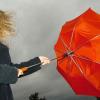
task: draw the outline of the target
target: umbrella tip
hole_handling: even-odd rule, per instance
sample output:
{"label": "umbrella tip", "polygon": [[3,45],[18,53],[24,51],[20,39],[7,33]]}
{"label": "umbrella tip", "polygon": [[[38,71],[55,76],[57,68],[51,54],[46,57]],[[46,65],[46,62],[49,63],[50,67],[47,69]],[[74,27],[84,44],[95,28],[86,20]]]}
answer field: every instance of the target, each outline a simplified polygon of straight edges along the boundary
{"label": "umbrella tip", "polygon": [[63,56],[64,56],[64,58],[69,56],[70,55],[71,55],[75,53],[72,51],[67,51],[69,52],[65,52]]}
{"label": "umbrella tip", "polygon": [[69,51],[68,54],[70,55],[74,54],[74,51]]}

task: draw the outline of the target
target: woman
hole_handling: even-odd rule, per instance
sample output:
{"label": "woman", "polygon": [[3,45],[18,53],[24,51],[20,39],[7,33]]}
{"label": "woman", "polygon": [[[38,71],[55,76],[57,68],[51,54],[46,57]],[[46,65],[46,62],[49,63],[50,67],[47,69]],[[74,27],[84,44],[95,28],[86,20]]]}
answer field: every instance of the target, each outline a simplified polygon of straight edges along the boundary
{"label": "woman", "polygon": [[[44,65],[48,63],[50,63],[49,59],[43,56],[37,57],[34,58],[26,62],[23,62],[19,64],[13,64],[11,61],[10,55],[9,54],[9,50],[8,46],[5,45],[5,42],[7,38],[13,34],[13,29],[12,25],[11,18],[10,14],[6,13],[8,12],[0,11],[0,100],[13,100],[13,97],[12,92],[10,86],[10,84],[13,84],[17,82],[18,77],[27,75],[32,73],[42,68],[39,66],[42,64]],[[24,72],[20,69],[26,66],[27,67],[38,63],[40,63],[40,64],[30,68],[24,73],[22,73]]]}

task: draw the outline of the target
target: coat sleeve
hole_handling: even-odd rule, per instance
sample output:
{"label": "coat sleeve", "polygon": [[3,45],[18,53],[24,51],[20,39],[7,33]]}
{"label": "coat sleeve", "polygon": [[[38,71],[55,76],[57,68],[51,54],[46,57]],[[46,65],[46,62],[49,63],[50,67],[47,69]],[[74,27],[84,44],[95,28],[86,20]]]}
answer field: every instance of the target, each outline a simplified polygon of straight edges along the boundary
{"label": "coat sleeve", "polygon": [[0,64],[0,83],[5,84],[12,84],[16,83],[16,82],[18,78],[17,74],[18,74],[17,68],[15,67],[11,67],[10,65],[4,64]]}
{"label": "coat sleeve", "polygon": [[[19,68],[31,66],[37,64],[39,65],[34,66],[30,68],[21,76],[19,78],[33,73],[41,69],[40,65],[41,65],[41,61],[40,61],[39,57],[34,57],[36,58],[30,59],[31,60],[24,62],[19,63],[21,64],[15,64],[11,63],[12,66],[16,66],[16,68]],[[38,64],[38,63],[39,63],[39,64]]]}

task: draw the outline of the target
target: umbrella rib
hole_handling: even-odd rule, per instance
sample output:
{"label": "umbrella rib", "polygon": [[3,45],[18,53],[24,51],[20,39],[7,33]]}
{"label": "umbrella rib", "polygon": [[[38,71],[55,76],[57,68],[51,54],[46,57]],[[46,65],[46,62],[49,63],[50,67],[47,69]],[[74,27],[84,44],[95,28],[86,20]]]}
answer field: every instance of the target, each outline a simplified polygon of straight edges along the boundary
{"label": "umbrella rib", "polygon": [[59,53],[63,53],[63,51],[57,49],[55,50]]}
{"label": "umbrella rib", "polygon": [[81,56],[73,55],[74,56],[81,59],[89,61],[95,63],[100,64],[99,62],[96,62],[89,59]]}
{"label": "umbrella rib", "polygon": [[68,66],[70,69],[68,70],[71,70],[72,65],[71,67],[72,63],[72,59],[70,59],[68,65]]}
{"label": "umbrella rib", "polygon": [[100,35],[96,35],[96,36],[92,38],[87,41],[82,45],[81,45],[74,50],[74,52],[81,48],[82,47],[89,42],[100,36]]}
{"label": "umbrella rib", "polygon": [[69,45],[69,49],[71,47],[72,43],[75,30],[75,29],[76,23],[73,29],[70,41]]}
{"label": "umbrella rib", "polygon": [[80,66],[74,59],[71,55],[70,57],[74,63],[83,75],[84,75],[84,74]]}
{"label": "umbrella rib", "polygon": [[[66,60],[63,58],[61,58],[57,60],[60,61],[59,63],[61,64],[62,63]],[[63,60],[62,59],[63,59]],[[62,60],[62,61],[61,61]]]}
{"label": "umbrella rib", "polygon": [[62,38],[61,36],[60,38],[65,49],[66,50],[70,50],[70,49],[67,45]]}

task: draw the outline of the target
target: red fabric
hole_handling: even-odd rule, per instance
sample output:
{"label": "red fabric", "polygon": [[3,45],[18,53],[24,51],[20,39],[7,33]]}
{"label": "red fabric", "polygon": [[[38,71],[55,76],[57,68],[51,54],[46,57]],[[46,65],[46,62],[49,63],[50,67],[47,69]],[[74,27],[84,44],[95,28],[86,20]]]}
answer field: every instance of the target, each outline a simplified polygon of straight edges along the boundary
{"label": "red fabric", "polygon": [[100,98],[100,15],[90,9],[89,8],[86,12],[79,16],[75,19],[64,24],[60,33],[60,35],[54,49],[55,49],[56,55],[58,58],[61,57],[67,52],[67,53],[74,52],[74,53],[69,55],[63,59],[57,60],[57,68],[58,70],[63,76],[70,85],[77,95],[78,94],[84,95],[99,96]]}

